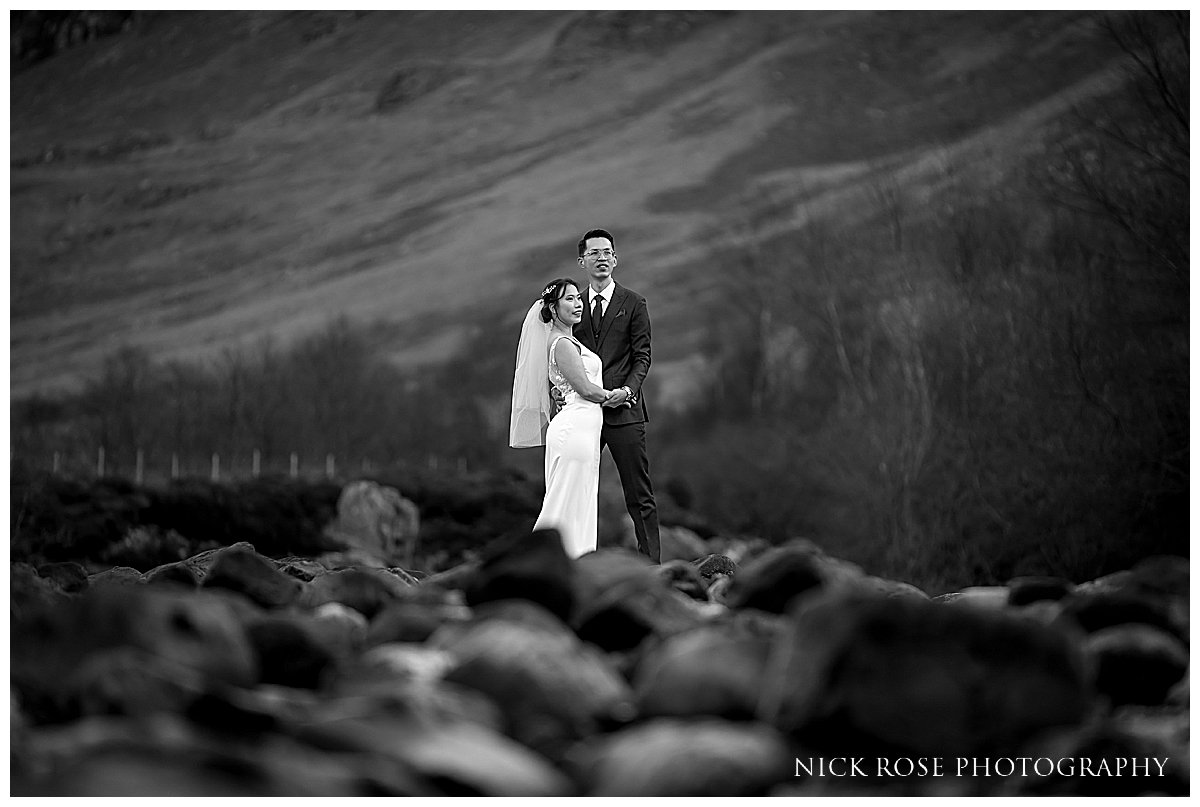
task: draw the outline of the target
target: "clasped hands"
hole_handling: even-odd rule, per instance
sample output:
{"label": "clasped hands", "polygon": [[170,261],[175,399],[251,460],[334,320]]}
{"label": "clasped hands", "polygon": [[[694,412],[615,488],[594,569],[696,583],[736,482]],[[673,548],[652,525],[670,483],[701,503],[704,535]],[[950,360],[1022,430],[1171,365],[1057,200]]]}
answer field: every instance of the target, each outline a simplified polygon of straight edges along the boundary
{"label": "clasped hands", "polygon": [[601,406],[614,408],[622,406],[631,407],[633,403],[634,398],[627,387],[620,387],[609,391],[606,399],[601,404]]}

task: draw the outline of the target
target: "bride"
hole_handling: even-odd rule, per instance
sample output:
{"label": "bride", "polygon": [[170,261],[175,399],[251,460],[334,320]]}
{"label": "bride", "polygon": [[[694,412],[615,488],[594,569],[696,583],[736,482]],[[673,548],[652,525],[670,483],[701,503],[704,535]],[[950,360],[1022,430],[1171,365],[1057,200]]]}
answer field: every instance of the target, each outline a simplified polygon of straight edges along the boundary
{"label": "bride", "polygon": [[[603,417],[601,406],[613,393],[602,387],[602,360],[572,336],[572,329],[583,317],[583,301],[578,284],[568,278],[559,278],[547,285],[524,319],[517,353],[510,421],[510,446],[517,448],[545,445],[545,499],[533,529],[554,528],[560,533],[567,555],[573,558],[596,549],[600,439]],[[551,385],[556,388],[563,403],[557,414],[552,414]]]}

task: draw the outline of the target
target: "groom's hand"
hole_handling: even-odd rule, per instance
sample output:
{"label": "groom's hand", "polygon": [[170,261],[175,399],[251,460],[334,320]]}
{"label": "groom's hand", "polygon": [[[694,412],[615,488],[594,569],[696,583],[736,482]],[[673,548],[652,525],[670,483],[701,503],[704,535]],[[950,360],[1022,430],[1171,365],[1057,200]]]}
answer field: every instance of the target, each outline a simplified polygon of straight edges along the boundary
{"label": "groom's hand", "polygon": [[628,388],[623,386],[611,391],[609,396],[602,406],[610,407],[629,406],[632,397]]}

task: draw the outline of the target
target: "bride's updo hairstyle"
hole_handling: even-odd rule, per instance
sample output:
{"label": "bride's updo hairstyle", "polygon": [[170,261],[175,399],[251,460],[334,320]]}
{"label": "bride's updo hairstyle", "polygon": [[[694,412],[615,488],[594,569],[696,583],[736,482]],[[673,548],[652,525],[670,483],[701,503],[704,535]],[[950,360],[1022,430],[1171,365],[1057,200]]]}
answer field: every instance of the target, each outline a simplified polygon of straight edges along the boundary
{"label": "bride's updo hairstyle", "polygon": [[545,287],[541,295],[542,307],[540,315],[542,321],[548,323],[553,320],[553,308],[565,292],[565,286],[572,285],[578,289],[579,285],[573,280],[569,278],[560,278],[552,281]]}

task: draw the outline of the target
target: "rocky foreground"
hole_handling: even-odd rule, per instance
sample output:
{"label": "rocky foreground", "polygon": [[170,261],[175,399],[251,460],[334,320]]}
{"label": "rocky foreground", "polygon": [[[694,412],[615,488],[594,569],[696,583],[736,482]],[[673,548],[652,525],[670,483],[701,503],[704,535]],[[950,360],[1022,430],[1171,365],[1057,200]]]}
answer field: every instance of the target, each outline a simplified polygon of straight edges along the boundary
{"label": "rocky foreground", "polygon": [[20,796],[205,795],[867,795],[1182,794],[1189,793],[1189,566],[1186,559],[1156,556],[1118,574],[1078,585],[1054,578],[1027,578],[932,598],[908,584],[873,577],[802,540],[749,555],[711,553],[654,566],[628,551],[607,549],[570,561],[552,530],[497,539],[478,559],[426,578],[363,548],[306,557],[266,557],[244,542],[143,571],[122,566],[90,574],[80,563],[11,564],[11,794]]}

